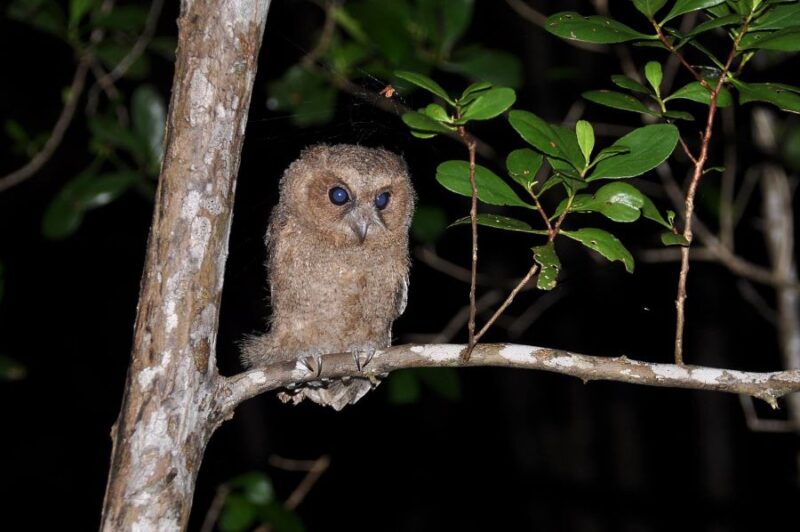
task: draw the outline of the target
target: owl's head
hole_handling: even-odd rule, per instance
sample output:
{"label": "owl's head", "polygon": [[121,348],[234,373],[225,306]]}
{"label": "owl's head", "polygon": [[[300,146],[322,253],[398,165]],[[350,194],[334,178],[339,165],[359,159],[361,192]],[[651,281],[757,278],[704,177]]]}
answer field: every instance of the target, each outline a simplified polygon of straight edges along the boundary
{"label": "owl's head", "polygon": [[405,162],[399,156],[386,150],[352,145],[317,145],[307,149],[288,168],[281,182],[281,203],[284,213],[319,237],[335,246],[392,243],[404,242],[407,236],[415,199]]}

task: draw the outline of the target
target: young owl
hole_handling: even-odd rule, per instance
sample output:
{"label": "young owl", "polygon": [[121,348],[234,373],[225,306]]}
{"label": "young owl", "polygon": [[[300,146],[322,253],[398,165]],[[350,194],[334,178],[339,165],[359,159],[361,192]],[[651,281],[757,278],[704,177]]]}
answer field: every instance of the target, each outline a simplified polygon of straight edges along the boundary
{"label": "young owl", "polygon": [[[390,345],[392,322],[405,310],[408,287],[408,234],[415,198],[404,160],[389,151],[352,145],[318,145],[307,149],[287,169],[280,183],[280,199],[272,214],[266,236],[272,312],[268,334],[249,338],[244,342],[243,359],[248,366],[260,366],[280,361],[299,360],[312,367],[318,366],[320,354],[351,351],[358,366],[366,364],[376,350]],[[369,380],[359,378],[327,383],[314,383],[282,395],[283,400],[297,403],[306,398],[338,410],[362,397],[373,386]]]}

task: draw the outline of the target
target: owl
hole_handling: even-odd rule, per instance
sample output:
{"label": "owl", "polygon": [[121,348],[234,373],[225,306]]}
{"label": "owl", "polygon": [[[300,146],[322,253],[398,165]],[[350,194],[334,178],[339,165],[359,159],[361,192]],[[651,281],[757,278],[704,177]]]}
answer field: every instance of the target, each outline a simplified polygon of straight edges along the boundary
{"label": "owl", "polygon": [[[261,366],[280,361],[299,360],[311,369],[321,367],[320,354],[351,352],[359,369],[368,363],[375,351],[390,345],[392,323],[405,310],[408,287],[408,232],[414,206],[415,196],[404,160],[389,151],[353,145],[316,145],[305,150],[286,170],[280,182],[280,199],[272,214],[266,236],[268,279],[272,311],[267,335],[249,337],[244,341],[242,359],[247,366]],[[338,410],[357,401],[374,386],[374,380],[355,378],[330,382],[315,382],[280,395],[283,400],[298,403],[305,398]]]}

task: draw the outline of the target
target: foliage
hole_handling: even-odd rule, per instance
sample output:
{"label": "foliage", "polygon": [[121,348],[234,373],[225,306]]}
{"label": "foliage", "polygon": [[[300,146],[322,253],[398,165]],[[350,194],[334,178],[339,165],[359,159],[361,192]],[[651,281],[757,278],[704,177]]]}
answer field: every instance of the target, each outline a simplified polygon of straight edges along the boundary
{"label": "foliage", "polygon": [[[672,107],[686,101],[717,107],[733,105],[732,89],[738,92],[739,104],[762,101],[791,112],[800,112],[800,88],[777,83],[754,83],[742,80],[745,65],[758,50],[800,51],[800,5],[776,0],[678,0],[666,8],[667,1],[631,0],[653,29],[641,31],[604,16],[583,16],[574,12],[560,12],[548,18],[544,28],[560,38],[598,44],[631,42],[660,48],[674,54],[689,45],[703,54],[710,63],[693,68],[698,77],[667,95],[664,88],[662,63],[650,60],[642,68],[646,84],[621,74],[611,76],[612,83],[623,91],[604,89],[585,92],[582,97],[591,102],[614,109],[643,115],[647,120],[661,122],[639,127],[608,145],[597,150],[593,124],[581,119],[571,128],[549,123],[529,111],[510,108],[516,100],[513,89],[482,81],[469,86],[457,98],[450,95],[439,83],[419,72],[397,71],[395,75],[429,92],[435,101],[420,110],[404,113],[403,119],[413,136],[424,139],[457,132],[464,139],[472,121],[491,119],[506,114],[509,124],[530,147],[513,150],[506,159],[507,178],[502,178],[489,168],[476,164],[472,173],[466,161],[445,161],[438,166],[435,179],[448,190],[462,196],[472,196],[472,177],[478,201],[486,205],[527,209],[523,219],[492,213],[477,214],[477,225],[540,236],[547,241],[533,246],[533,260],[541,267],[537,287],[546,291],[555,287],[561,264],[554,245],[560,235],[578,242],[610,260],[621,262],[630,273],[634,270],[633,256],[613,234],[601,228],[583,226],[582,218],[571,214],[599,214],[616,223],[630,223],[644,217],[668,229],[660,238],[664,245],[689,245],[688,240],[673,226],[674,213],[661,214],[652,201],[626,179],[645,176],[673,153],[681,133],[677,124],[696,120],[691,110]],[[734,49],[726,60],[715,57],[701,41],[715,28],[723,28]],[[678,17],[699,10],[705,20],[684,34],[675,25]],[[544,205],[545,194],[557,199],[557,207],[549,212]],[[579,227],[568,229],[561,228],[567,217]],[[524,199],[509,183],[518,185],[530,199]],[[469,216],[455,221],[453,225],[469,224]],[[740,63],[735,70],[730,67],[737,57]],[[603,179],[616,181],[601,186]]]}
{"label": "foliage", "polygon": [[227,491],[217,527],[223,532],[238,532],[250,530],[256,525],[269,525],[277,532],[302,532],[305,528],[295,513],[287,509],[276,499],[271,480],[268,476],[260,472],[249,472],[236,477],[228,482],[220,488]]}
{"label": "foliage", "polygon": [[[79,228],[86,212],[113,202],[131,189],[148,199],[152,197],[162,155],[166,110],[164,98],[153,86],[144,82],[151,72],[152,61],[160,57],[171,61],[175,46],[175,38],[148,35],[147,22],[154,13],[139,5],[122,5],[104,4],[98,0],[71,0],[66,9],[56,0],[12,0],[6,11],[7,17],[57,38],[62,45],[71,48],[78,60],[91,64],[95,79],[90,91],[86,109],[90,136],[88,146],[89,159],[84,170],[72,178],[65,177],[63,187],[52,200],[42,219],[42,231],[48,238],[61,239],[70,236]],[[16,120],[6,120],[4,129],[13,143],[14,151],[26,157],[34,155],[44,144],[48,134],[29,132]],[[146,46],[141,52],[136,48],[142,44]],[[111,75],[118,68],[121,75]],[[131,62],[126,68],[121,67],[127,61]]]}
{"label": "foliage", "polygon": [[352,91],[360,86],[356,83],[375,82],[382,86],[387,82],[392,85],[405,86],[395,74],[395,70],[411,70],[429,75],[434,72],[450,73],[474,81],[483,80],[516,88],[522,83],[521,64],[517,58],[507,52],[476,43],[462,44],[462,39],[473,19],[473,0],[396,0],[390,3],[379,0],[357,0],[344,3],[333,2],[326,7],[329,31],[323,30],[319,43],[300,63],[291,67],[278,79],[268,85],[268,107],[288,112],[291,122],[300,127],[324,124],[331,120],[335,111],[337,91]]}

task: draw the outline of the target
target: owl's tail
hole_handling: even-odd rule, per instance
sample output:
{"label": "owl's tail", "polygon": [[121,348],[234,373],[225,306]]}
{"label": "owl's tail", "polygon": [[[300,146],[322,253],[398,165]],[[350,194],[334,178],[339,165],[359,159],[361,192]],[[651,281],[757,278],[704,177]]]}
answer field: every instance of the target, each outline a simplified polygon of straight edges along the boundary
{"label": "owl's tail", "polygon": [[284,402],[291,402],[296,405],[306,399],[318,404],[331,407],[339,411],[347,405],[355,403],[368,392],[376,387],[381,382],[376,379],[349,378],[326,383],[310,383],[292,390],[281,392],[277,396]]}

